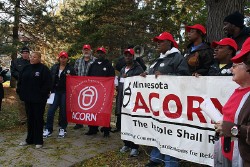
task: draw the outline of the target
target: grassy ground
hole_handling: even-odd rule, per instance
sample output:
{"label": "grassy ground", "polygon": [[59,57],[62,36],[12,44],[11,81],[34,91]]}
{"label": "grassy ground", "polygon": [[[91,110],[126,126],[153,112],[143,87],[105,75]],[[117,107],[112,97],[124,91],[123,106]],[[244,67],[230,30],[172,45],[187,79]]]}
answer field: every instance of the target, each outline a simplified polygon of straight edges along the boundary
{"label": "grassy ground", "polygon": [[[75,164],[74,167],[112,167],[134,167],[136,166],[141,167],[148,163],[149,157],[149,155],[151,148],[146,146],[140,146],[140,153],[138,157],[130,157],[129,154],[130,153],[122,154],[118,151],[120,150],[114,150],[108,151],[104,154],[100,154],[94,157],[84,161],[78,164]],[[8,87],[8,82],[5,86],[5,97],[3,101],[2,111],[0,113],[0,131],[8,133],[8,131],[13,131],[18,132],[18,131],[22,132],[26,131],[26,126],[21,126],[18,121],[18,113],[16,100],[17,96],[16,97],[15,89],[11,88]],[[184,161],[181,161],[181,167],[202,167],[205,165],[200,165]],[[57,123],[57,121],[54,122]],[[112,144],[112,142],[109,143]]]}

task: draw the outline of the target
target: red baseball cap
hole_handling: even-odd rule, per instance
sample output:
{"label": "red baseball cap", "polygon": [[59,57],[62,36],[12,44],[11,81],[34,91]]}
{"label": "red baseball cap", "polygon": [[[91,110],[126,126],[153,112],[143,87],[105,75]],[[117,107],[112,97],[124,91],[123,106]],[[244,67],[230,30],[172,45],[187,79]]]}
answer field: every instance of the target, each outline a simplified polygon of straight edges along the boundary
{"label": "red baseball cap", "polygon": [[97,51],[101,51],[106,54],[106,51],[104,47],[101,47],[97,49]]}
{"label": "red baseball cap", "polygon": [[231,59],[233,63],[239,63],[243,62],[243,59],[244,55],[245,55],[250,52],[250,37],[248,37],[246,41],[243,43],[242,48],[240,51],[240,53],[235,56]]}
{"label": "red baseball cap", "polygon": [[91,50],[91,46],[89,44],[85,44],[84,46],[83,44],[83,49],[86,49]]}
{"label": "red baseball cap", "polygon": [[125,49],[124,54],[128,53],[132,55],[134,55],[134,50],[132,49]]}
{"label": "red baseball cap", "polygon": [[172,42],[174,46],[174,47],[178,48],[178,46],[177,42],[176,42],[171,34],[167,32],[164,32],[162,33],[158,36],[154,37],[153,40],[155,42],[166,40],[168,40]]}
{"label": "red baseball cap", "polygon": [[237,51],[238,47],[236,42],[234,42],[236,41],[230,38],[224,38],[219,41],[213,41],[211,45],[213,49],[214,48],[215,48],[219,45],[226,46],[227,45],[232,47],[236,50],[234,51]]}
{"label": "red baseball cap", "polygon": [[64,57],[68,58],[68,53],[65,51],[61,51],[58,56],[60,59],[60,57]]}
{"label": "red baseball cap", "polygon": [[187,32],[190,32],[191,29],[195,29],[200,30],[205,36],[206,32],[206,28],[202,25],[200,24],[196,24],[192,26],[186,26],[185,28]]}

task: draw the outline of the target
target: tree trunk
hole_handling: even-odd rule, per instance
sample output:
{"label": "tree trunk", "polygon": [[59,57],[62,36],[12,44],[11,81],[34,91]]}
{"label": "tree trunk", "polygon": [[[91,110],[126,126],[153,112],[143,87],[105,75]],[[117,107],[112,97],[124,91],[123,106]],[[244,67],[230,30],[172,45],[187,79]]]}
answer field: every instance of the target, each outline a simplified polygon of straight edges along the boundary
{"label": "tree trunk", "polygon": [[225,37],[225,35],[223,31],[223,21],[225,17],[232,13],[236,11],[238,11],[243,14],[244,10],[244,7],[246,0],[205,0],[208,11],[207,24],[206,26],[207,30],[207,38],[209,42],[216,41],[214,40],[219,40]]}
{"label": "tree trunk", "polygon": [[[18,37],[19,24],[20,14],[20,0],[16,0],[15,3],[14,19],[13,34],[13,44],[12,44],[14,49],[13,50],[11,56],[12,61],[14,61],[17,57],[17,53]],[[12,77],[11,76],[10,87],[16,87],[16,82],[14,78]]]}

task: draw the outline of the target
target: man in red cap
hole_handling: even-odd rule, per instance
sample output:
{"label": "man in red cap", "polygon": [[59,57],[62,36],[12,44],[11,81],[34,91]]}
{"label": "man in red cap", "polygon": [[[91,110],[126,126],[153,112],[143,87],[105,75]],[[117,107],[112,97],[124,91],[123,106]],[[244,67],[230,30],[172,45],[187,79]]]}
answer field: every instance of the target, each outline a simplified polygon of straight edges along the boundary
{"label": "man in red cap", "polygon": [[[97,52],[97,59],[92,63],[90,67],[87,75],[90,76],[108,77],[114,77],[115,75],[115,71],[112,65],[106,57],[106,49],[103,47],[99,47],[101,48],[98,48],[96,52]],[[98,131],[98,126],[89,126],[89,131],[84,135],[93,135],[97,133]],[[110,128],[104,127],[102,129],[101,127],[101,132],[104,132],[104,137],[108,137],[109,136]]]}
{"label": "man in red cap", "polygon": [[[120,71],[120,73],[118,79],[118,85],[116,101],[116,108],[117,122],[116,127],[120,129],[121,127],[121,114],[123,99],[124,79],[125,78],[135,76],[137,76],[144,72],[144,71],[140,64],[135,60],[134,59],[134,53],[135,55],[134,49],[125,49],[124,54],[125,65],[124,65]],[[125,140],[123,140],[124,144],[124,145],[120,150],[121,153],[124,153],[130,150],[131,148],[130,156],[135,157],[139,155],[139,150],[138,152],[139,145],[138,145],[133,142]]]}
{"label": "man in red cap", "polygon": [[[158,57],[154,63],[150,66],[148,72],[146,73],[141,74],[141,76],[146,76],[146,74],[158,76],[161,75],[189,75],[188,66],[186,61],[178,49],[178,45],[171,34],[167,32],[164,32],[157,36],[152,40],[157,43],[157,50],[160,54],[159,59]],[[150,162],[145,166],[148,167],[156,166],[164,162],[166,166],[177,167],[179,166],[178,159],[174,157],[167,155],[161,154],[158,148],[154,147],[151,152],[150,157]]]}
{"label": "man in red cap", "polygon": [[[82,50],[83,56],[81,58],[77,59],[75,63],[74,68],[76,72],[77,76],[86,76],[88,72],[90,65],[94,62],[95,58],[95,57],[92,56],[92,52],[91,47],[89,44],[84,44]],[[78,129],[83,127],[83,125],[77,124],[74,127],[74,129]]]}
{"label": "man in red cap", "polygon": [[186,26],[186,32],[188,32],[188,38],[190,42],[190,44],[188,45],[186,54],[183,56],[186,58],[190,72],[190,73],[194,76],[204,75],[203,76],[207,75],[209,69],[211,64],[213,63],[213,51],[210,46],[205,43],[204,40],[204,39],[206,35],[206,31],[205,27],[199,24],[196,24],[192,26]]}
{"label": "man in red cap", "polygon": [[229,38],[224,38],[219,41],[216,41],[212,42],[212,48],[216,48],[214,50],[214,63],[210,66],[208,74],[210,76],[231,76],[232,74],[231,70],[229,69],[232,67],[232,63],[231,58],[235,56],[237,49],[237,45],[235,41],[233,39]]}

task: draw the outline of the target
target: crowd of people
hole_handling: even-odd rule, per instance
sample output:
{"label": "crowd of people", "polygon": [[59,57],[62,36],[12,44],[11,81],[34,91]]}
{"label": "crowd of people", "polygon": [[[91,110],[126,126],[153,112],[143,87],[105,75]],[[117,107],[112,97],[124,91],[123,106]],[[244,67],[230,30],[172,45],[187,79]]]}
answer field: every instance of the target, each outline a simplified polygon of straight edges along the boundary
{"label": "crowd of people", "polygon": [[[116,105],[116,117],[117,115],[116,129],[112,132],[119,132],[121,129],[121,112],[123,97],[123,90],[124,78],[134,76],[138,76],[147,77],[147,75],[155,75],[155,77],[162,75],[195,76],[195,77],[206,76],[232,76],[232,80],[241,86],[236,89],[223,108],[223,120],[215,124],[216,132],[220,134],[221,138],[215,145],[215,167],[246,167],[250,166],[250,113],[249,109],[250,101],[250,29],[244,25],[244,16],[238,12],[235,12],[225,17],[223,30],[227,36],[219,41],[213,41],[211,45],[205,42],[206,36],[206,29],[202,24],[197,24],[190,26],[186,26],[186,30],[189,42],[190,42],[185,53],[181,53],[178,49],[178,45],[170,32],[163,32],[152,40],[157,43],[157,50],[160,54],[158,58],[151,64],[146,71],[144,62],[135,57],[135,51],[130,47],[124,50],[124,57],[117,65],[116,70],[119,71],[117,88]],[[26,140],[20,143],[21,146],[34,144],[37,149],[43,147],[43,139],[51,136],[53,132],[53,125],[55,112],[59,106],[59,123],[58,138],[65,138],[67,131],[66,104],[66,78],[68,75],[85,76],[99,76],[106,77],[115,76],[115,69],[106,57],[107,50],[103,47],[98,48],[95,53],[94,57],[90,44],[84,44],[82,50],[82,57],[76,60],[74,67],[69,64],[69,56],[67,52],[63,51],[58,54],[58,62],[50,69],[41,63],[41,54],[38,52],[33,52],[29,55],[30,50],[26,47],[22,48],[21,53],[22,57],[12,62],[11,67],[11,74],[18,82],[16,91],[20,98],[19,105],[19,109],[20,123],[24,124],[27,123],[28,131]],[[157,166],[164,162],[166,167],[179,167],[179,159],[168,155],[161,154],[158,148],[152,148],[149,163],[145,166],[150,167]],[[130,150],[130,156],[135,157],[139,155],[139,145],[132,142],[124,140],[124,145],[120,150],[121,154]],[[45,127],[43,117],[47,98],[54,93],[54,102],[49,106]],[[89,126],[89,131],[84,135],[95,135],[100,129],[96,126]],[[100,130],[104,133],[104,137],[108,137],[112,128],[101,128]],[[84,126],[80,124],[76,124],[73,129],[79,129]],[[0,84],[4,81],[0,75]]]}

